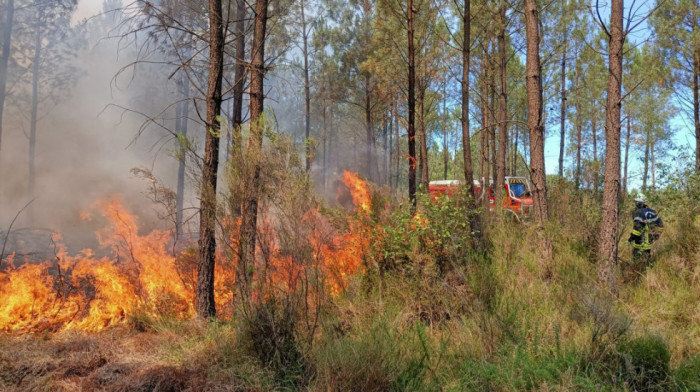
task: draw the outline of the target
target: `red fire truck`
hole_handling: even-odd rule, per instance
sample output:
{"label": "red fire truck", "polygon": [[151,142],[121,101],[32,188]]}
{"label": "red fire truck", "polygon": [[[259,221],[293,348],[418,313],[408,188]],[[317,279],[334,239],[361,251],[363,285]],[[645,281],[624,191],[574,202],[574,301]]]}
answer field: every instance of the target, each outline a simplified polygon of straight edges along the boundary
{"label": "red fire truck", "polygon": [[[506,176],[504,183],[503,207],[508,215],[519,221],[530,217],[532,210],[533,203],[529,181],[524,177],[516,177]],[[464,185],[464,180],[441,180],[429,182],[429,192],[433,200],[438,197],[443,196],[449,196],[460,187]],[[486,182],[483,180],[474,180],[473,187],[474,196],[479,203],[486,196],[486,192],[482,184]],[[494,187],[493,180],[489,178],[488,196],[491,211],[495,208]]]}

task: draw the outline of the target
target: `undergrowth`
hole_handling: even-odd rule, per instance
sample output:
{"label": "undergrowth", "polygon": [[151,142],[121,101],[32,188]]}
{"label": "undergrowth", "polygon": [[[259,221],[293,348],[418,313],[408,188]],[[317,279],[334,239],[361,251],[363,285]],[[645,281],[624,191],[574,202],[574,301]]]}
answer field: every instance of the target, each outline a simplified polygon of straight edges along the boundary
{"label": "undergrowth", "polygon": [[[534,246],[535,231],[530,226],[504,221],[483,212],[483,233],[471,233],[469,222],[474,212],[467,209],[466,194],[430,203],[425,199],[416,219],[404,205],[395,205],[385,196],[376,198],[370,217],[372,244],[365,272],[354,277],[342,295],[317,303],[318,329],[302,329],[302,313],[271,301],[247,312],[235,311],[231,320],[211,323],[175,320],[167,315],[156,319],[140,315],[132,317],[132,331],[155,338],[149,362],[176,368],[183,380],[197,374],[199,385],[183,381],[183,389],[224,390],[399,391],[700,391],[700,287],[697,283],[700,273],[697,235],[700,224],[691,188],[680,183],[652,196],[667,227],[655,248],[654,265],[640,272],[634,282],[623,281],[626,265],[620,262],[619,294],[616,298],[597,289],[596,235],[599,225],[596,194],[571,190],[571,184],[559,183],[551,194],[553,206],[576,205],[576,209],[554,208],[552,221],[546,228],[555,252],[548,273],[544,274]],[[33,377],[51,385],[59,377],[47,358],[33,360],[50,367],[25,368],[11,360],[7,340],[3,340],[4,349],[0,355],[0,389],[20,390]],[[632,201],[624,199],[620,259],[631,259],[631,250],[625,239],[631,227]],[[321,208],[342,224],[342,217],[330,206]]]}

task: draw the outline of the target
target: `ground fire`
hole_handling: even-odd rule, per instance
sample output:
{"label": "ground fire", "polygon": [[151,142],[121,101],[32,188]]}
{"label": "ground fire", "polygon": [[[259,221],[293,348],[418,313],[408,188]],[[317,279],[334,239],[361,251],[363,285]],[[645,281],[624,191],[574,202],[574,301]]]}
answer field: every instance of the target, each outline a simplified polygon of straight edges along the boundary
{"label": "ground fire", "polygon": [[[156,230],[144,235],[139,234],[138,218],[126,210],[117,196],[95,204],[96,209],[109,220],[109,225],[96,233],[101,247],[109,251],[112,257],[97,257],[95,251],[86,248],[75,255],[69,255],[58,234],[53,236],[56,246],[55,259],[37,263],[20,260],[12,254],[4,260],[0,272],[0,330],[18,332],[58,331],[70,329],[97,331],[125,322],[137,312],[188,319],[194,317],[194,281],[185,262],[192,251],[187,249],[173,255],[172,248],[173,237],[169,231]],[[314,256],[326,277],[323,290],[332,295],[338,295],[346,286],[350,277],[361,269],[363,264],[363,250],[367,248],[367,237],[362,235],[362,219],[351,219],[349,229],[343,233],[330,228],[326,218],[315,209],[306,212],[304,219],[314,221],[308,239],[314,250]],[[235,260],[225,260],[221,251],[217,261],[215,296],[218,308],[230,309],[235,297]],[[370,196],[366,183],[353,173],[345,172],[341,180],[351,194],[355,208],[354,215],[368,214],[370,203]],[[273,245],[272,258],[273,284],[284,286],[294,285],[296,264]],[[267,237],[276,235],[267,217],[261,229]],[[83,218],[89,218],[91,214],[83,214]]]}

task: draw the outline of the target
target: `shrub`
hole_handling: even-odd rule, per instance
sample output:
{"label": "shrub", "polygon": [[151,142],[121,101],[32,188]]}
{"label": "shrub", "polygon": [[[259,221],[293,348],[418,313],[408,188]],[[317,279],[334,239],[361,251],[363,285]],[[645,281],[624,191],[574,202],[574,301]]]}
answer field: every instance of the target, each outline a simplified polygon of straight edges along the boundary
{"label": "shrub", "polygon": [[425,335],[421,333],[421,327],[411,330],[417,334],[396,332],[384,319],[373,320],[364,330],[358,332],[356,336],[345,335],[332,337],[320,345],[316,351],[317,377],[316,383],[320,390],[337,391],[412,391],[430,389],[425,381],[428,368],[428,351]]}
{"label": "shrub", "polygon": [[669,374],[670,353],[667,345],[662,338],[656,335],[644,335],[642,336],[622,341],[619,345],[619,352],[621,360],[621,372],[624,378],[629,381],[631,386],[636,389],[642,391],[666,391],[668,387],[667,383]]}
{"label": "shrub", "polygon": [[683,361],[673,375],[674,380],[678,390],[683,391],[700,391],[700,356],[696,355]]}

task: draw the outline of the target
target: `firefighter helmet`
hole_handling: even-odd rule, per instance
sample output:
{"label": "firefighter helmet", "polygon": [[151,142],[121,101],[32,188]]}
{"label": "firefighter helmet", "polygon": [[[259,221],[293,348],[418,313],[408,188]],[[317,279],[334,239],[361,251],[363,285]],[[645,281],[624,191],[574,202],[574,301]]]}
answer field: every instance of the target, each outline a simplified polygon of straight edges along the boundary
{"label": "firefighter helmet", "polygon": [[640,204],[646,204],[647,201],[645,195],[640,193],[634,198],[635,203]]}

